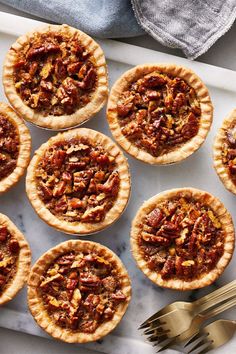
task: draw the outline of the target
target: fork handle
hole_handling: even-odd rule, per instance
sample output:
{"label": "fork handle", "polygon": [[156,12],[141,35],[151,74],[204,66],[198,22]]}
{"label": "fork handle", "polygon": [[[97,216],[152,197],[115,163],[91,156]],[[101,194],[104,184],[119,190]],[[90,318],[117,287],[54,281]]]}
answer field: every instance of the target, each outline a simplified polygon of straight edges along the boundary
{"label": "fork handle", "polygon": [[231,300],[231,299],[236,297],[236,287],[232,288],[220,295],[214,298],[209,300],[205,303],[196,307],[195,308],[195,315],[196,315],[203,312],[204,311],[213,309],[217,306],[219,306],[227,301]]}
{"label": "fork handle", "polygon": [[204,319],[203,320],[209,319],[210,318],[219,314],[236,305],[236,293],[233,299],[232,298],[228,301],[215,308],[203,311],[201,313],[197,314]]}
{"label": "fork handle", "polygon": [[233,280],[233,281],[224,286],[223,286],[216,290],[212,292],[193,302],[194,305],[199,306],[203,308],[203,305],[207,303],[209,301],[217,299],[218,297],[223,295],[229,291],[236,288],[236,280]]}

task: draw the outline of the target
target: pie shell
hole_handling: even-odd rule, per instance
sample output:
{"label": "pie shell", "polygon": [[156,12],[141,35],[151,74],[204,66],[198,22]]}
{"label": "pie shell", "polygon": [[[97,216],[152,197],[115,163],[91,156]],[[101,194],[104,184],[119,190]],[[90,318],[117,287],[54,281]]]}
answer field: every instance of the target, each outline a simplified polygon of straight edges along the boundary
{"label": "pie shell", "polygon": [[232,123],[236,123],[236,109],[234,109],[234,110],[230,112],[226,118],[224,120],[221,127],[219,128],[214,141],[213,147],[213,151],[214,167],[220,179],[224,185],[227,190],[235,194],[236,194],[236,185],[234,184],[226,167],[222,160],[222,146],[226,139],[225,135],[227,130],[231,127]]}
{"label": "pie shell", "polygon": [[[213,114],[213,108],[207,87],[205,85],[201,80],[191,69],[175,65],[177,64],[149,64],[139,65],[127,71],[116,81],[111,90],[108,101],[107,110],[107,117],[110,128],[113,135],[116,140],[124,150],[134,157],[149,164],[171,164],[185,159],[197,150],[204,142],[211,126]],[[130,142],[122,133],[119,123],[119,119],[117,113],[117,103],[122,92],[128,89],[131,83],[148,74],[154,71],[157,71],[161,73],[168,74],[179,77],[185,80],[195,91],[200,104],[201,112],[200,124],[198,134],[188,141],[168,153],[155,157],[144,150],[139,148]]]}
{"label": "pie shell", "polygon": [[[209,193],[193,188],[179,188],[165,191],[150,198],[149,200],[145,201],[138,211],[133,221],[131,231],[131,247],[134,258],[138,266],[149,279],[159,286],[183,291],[187,290],[191,290],[207,286],[213,283],[222,274],[232,257],[234,249],[235,238],[233,222],[231,216],[224,206],[221,201]],[[138,242],[139,235],[142,224],[147,214],[151,212],[158,204],[164,201],[173,199],[177,197],[187,197],[192,198],[211,207],[213,211],[217,216],[222,224],[225,235],[224,252],[217,264],[215,268],[201,278],[193,280],[188,282],[180,279],[170,279],[166,280],[162,279],[161,275],[156,272],[149,269],[139,249]]]}
{"label": "pie shell", "polygon": [[[42,219],[49,225],[59,230],[69,234],[85,235],[97,232],[105,228],[115,222],[120,216],[124,210],[128,202],[130,194],[130,188],[131,184],[128,163],[122,152],[116,144],[107,136],[97,131],[86,128],[78,128],[58,134],[51,138],[37,150],[28,167],[26,179],[26,191],[29,199],[38,216]],[[118,195],[111,209],[107,212],[104,221],[94,223],[72,222],[68,222],[60,219],[53,215],[38,196],[36,179],[34,173],[40,159],[44,154],[45,150],[51,145],[64,139],[81,138],[81,137],[86,138],[101,145],[109,154],[115,158],[117,169],[120,179],[120,185]]]}
{"label": "pie shell", "polygon": [[0,214],[0,226],[6,226],[10,233],[16,238],[19,243],[20,248],[19,253],[18,262],[16,265],[16,273],[14,277],[10,283],[6,288],[0,297],[0,306],[8,302],[13,299],[16,295],[22,288],[27,281],[30,271],[31,257],[31,253],[29,245],[26,240],[24,236],[20,231],[8,217],[4,214]]}
{"label": "pie shell", "polygon": [[[41,127],[49,129],[61,130],[77,126],[88,120],[100,110],[104,105],[107,99],[108,93],[108,83],[106,61],[101,47],[89,36],[83,32],[67,25],[63,24],[64,25],[48,25],[27,33],[24,35],[19,37],[15,43],[11,47],[6,56],[3,69],[3,83],[6,96],[13,107],[24,119]],[[97,73],[97,79],[96,88],[92,94],[90,94],[92,98],[90,102],[70,115],[53,116],[53,115],[44,116],[40,113],[35,111],[24,103],[15,88],[14,81],[14,65],[17,59],[17,52],[33,37],[36,32],[41,33],[46,33],[50,31],[63,34],[75,35],[76,31],[79,35],[79,39],[83,45],[93,58]]]}
{"label": "pie shell", "polygon": [[[73,240],[69,240],[62,243],[44,253],[35,263],[31,270],[28,283],[28,303],[31,313],[38,325],[54,338],[67,342],[74,343],[83,343],[97,340],[103,337],[113,330],[118,324],[127,310],[131,297],[131,283],[127,272],[119,257],[108,248],[98,243],[89,241]],[[73,331],[73,330],[63,328],[57,325],[51,318],[44,307],[43,300],[38,296],[37,289],[41,281],[41,278],[45,271],[56,258],[65,253],[72,250],[82,252],[88,252],[89,251],[94,252],[108,261],[113,263],[117,267],[122,284],[122,291],[127,298],[126,302],[119,304],[113,318],[109,321],[103,323],[97,328],[95,332],[91,334]]]}
{"label": "pie shell", "polygon": [[24,173],[28,165],[30,160],[31,142],[31,138],[30,133],[23,120],[15,113],[13,109],[6,104],[0,101],[0,114],[10,121],[18,131],[19,137],[19,153],[16,166],[12,173],[1,180],[0,181],[0,194],[4,193],[10,188],[17,183]]}

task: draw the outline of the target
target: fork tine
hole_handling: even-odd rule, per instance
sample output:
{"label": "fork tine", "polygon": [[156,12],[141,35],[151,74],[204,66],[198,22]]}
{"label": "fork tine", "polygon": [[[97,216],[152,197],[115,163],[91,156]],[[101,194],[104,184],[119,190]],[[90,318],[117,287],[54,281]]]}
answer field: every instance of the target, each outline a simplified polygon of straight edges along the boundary
{"label": "fork tine", "polygon": [[198,333],[194,335],[191,339],[184,344],[184,347],[186,347],[193,343],[194,342],[199,339],[202,339],[206,336],[208,335],[204,333],[203,334],[200,330]]}
{"label": "fork tine", "polygon": [[188,350],[188,354],[192,353],[194,350],[198,349],[205,344],[212,344],[208,342],[209,341],[205,339],[207,338],[203,338],[201,341],[194,345],[194,346],[189,352]]}
{"label": "fork tine", "polygon": [[158,320],[157,314],[159,312],[155,313],[155,314],[151,316],[140,325],[138,329],[143,329],[148,327],[153,320]]}
{"label": "fork tine", "polygon": [[159,326],[152,329],[146,329],[143,333],[143,335],[147,335],[152,334],[156,332],[162,332],[163,330],[163,329],[162,325]]}
{"label": "fork tine", "polygon": [[210,346],[212,345],[210,343],[209,346],[208,346],[201,351],[197,353],[199,354],[203,354],[207,353],[212,349],[214,349]]}
{"label": "fork tine", "polygon": [[160,324],[162,322],[157,318],[155,319],[149,320],[149,319],[145,321],[145,322],[140,325],[138,329],[140,330],[143,329],[148,328],[154,325],[155,326],[156,324]]}
{"label": "fork tine", "polygon": [[163,336],[164,337],[167,338],[169,337],[165,334],[169,333],[166,331],[165,332],[154,334],[148,337],[147,338],[148,341],[153,342],[159,340],[161,340]]}
{"label": "fork tine", "polygon": [[[167,349],[171,348],[173,344],[174,345],[176,342],[176,338],[172,339],[168,342],[168,343],[164,345],[159,349],[158,348],[157,352],[160,352]],[[158,345],[161,346],[161,344]]]}
{"label": "fork tine", "polygon": [[156,346],[161,346],[161,348],[163,344],[168,338],[168,336],[164,335],[159,337],[157,339],[156,337],[155,343],[152,344],[154,348]]}

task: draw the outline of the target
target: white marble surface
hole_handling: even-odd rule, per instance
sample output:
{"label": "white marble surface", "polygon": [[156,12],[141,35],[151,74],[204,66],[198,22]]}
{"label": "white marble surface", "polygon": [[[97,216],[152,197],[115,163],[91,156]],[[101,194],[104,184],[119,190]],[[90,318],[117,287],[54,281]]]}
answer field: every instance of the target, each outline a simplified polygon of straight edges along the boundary
{"label": "white marble surface", "polygon": [[[185,179],[184,184],[189,181],[192,186],[196,186],[207,189],[214,192],[224,200],[231,211],[234,212],[233,198],[223,190],[214,173],[210,170],[210,181],[205,181],[203,177],[198,175],[199,169],[204,168],[208,169],[208,165],[204,158],[204,154],[209,154],[210,150],[210,144],[202,148],[197,154],[182,164],[180,168],[178,165],[155,170],[153,169],[149,177],[153,189],[146,192],[146,196],[149,197],[161,188],[160,180],[166,180],[165,188],[172,187],[175,185],[174,175],[180,181],[184,171]],[[138,278],[139,281],[133,283],[134,292],[136,295],[136,307],[138,304],[141,312],[145,299],[151,305],[148,312],[151,313],[151,306],[159,306],[164,297],[166,302],[173,297],[173,292],[165,291],[153,286],[139,271],[135,269],[133,261],[129,254],[127,236],[121,234],[119,245],[112,242],[112,239],[108,240],[108,234],[115,230],[111,229],[104,233],[100,240],[117,252],[120,253],[128,268],[133,267],[132,279]],[[78,351],[76,347],[57,342],[3,329],[0,329],[0,353],[5,354],[50,353],[74,353]],[[236,26],[233,26],[230,32],[220,39],[210,51],[198,60],[232,69],[236,69],[236,63],[234,57],[236,46],[235,36]],[[125,42],[142,46],[168,53],[178,55],[182,54],[177,50],[165,48],[146,35],[138,38],[124,40]],[[139,191],[141,186],[145,184],[146,180],[144,170],[147,167],[132,160],[130,160],[131,164],[131,171],[135,171],[135,174],[140,176],[139,183],[132,189]],[[131,325],[137,316],[141,318],[140,314],[135,312],[131,308],[126,317],[126,324],[119,327],[117,333],[127,333],[127,330],[136,329]],[[27,204],[26,199],[19,196],[17,191],[23,190],[23,182],[16,189],[12,190],[9,195],[15,198],[17,207]],[[64,237],[41,224],[41,230],[42,234],[47,233],[53,242],[64,240]],[[213,99],[218,102],[217,113],[219,117],[224,113],[224,108],[220,105],[221,92],[212,89]],[[26,228],[26,235],[32,232],[32,220],[37,219],[32,210],[29,219],[24,223]],[[129,206],[128,213],[134,214],[137,208],[140,204],[143,198],[141,194],[137,193],[137,198],[135,204]],[[224,283],[228,280],[232,279],[233,263],[218,283]],[[125,225],[127,221],[126,213],[117,225],[117,228],[126,229]],[[220,353],[232,353],[236,352],[236,346],[231,344],[230,349],[225,351],[221,350]],[[40,251],[47,249],[48,245],[41,246],[41,239],[39,233],[37,241]],[[18,12],[0,4],[0,11],[8,11],[17,14]],[[233,106],[234,98],[232,94],[227,100],[227,104],[229,107]],[[145,285],[148,292],[148,298],[144,295],[143,290],[140,286],[141,283]],[[4,211],[9,211],[8,199],[4,198]],[[37,132],[37,145],[39,145],[40,139],[45,140],[48,133],[44,132],[44,136],[39,138]],[[24,293],[19,296],[22,301],[22,309],[24,312],[25,306]],[[90,350],[80,348],[80,352],[84,354],[91,354]],[[15,215],[15,220],[19,226],[22,217]],[[13,311],[16,307],[16,302],[14,300],[9,306]],[[176,293],[173,298],[183,298],[182,294]],[[213,185],[217,182],[217,192],[215,192]],[[95,124],[91,123],[87,125],[96,128]],[[114,232],[112,237],[119,237]],[[19,308],[19,301],[17,301],[17,308]],[[136,333],[131,334],[136,338]],[[98,241],[95,235],[93,239]],[[116,352],[119,352],[119,348],[116,348]],[[110,352],[113,354],[112,346]],[[184,295],[185,299],[189,294]],[[231,316],[235,315],[231,311]],[[179,181],[178,186],[182,185]]]}

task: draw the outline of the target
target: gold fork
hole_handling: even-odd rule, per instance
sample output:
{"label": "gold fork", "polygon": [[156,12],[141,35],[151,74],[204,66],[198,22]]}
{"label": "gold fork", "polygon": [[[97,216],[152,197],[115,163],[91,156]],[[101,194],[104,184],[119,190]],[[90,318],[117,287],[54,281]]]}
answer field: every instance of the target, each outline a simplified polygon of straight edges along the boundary
{"label": "gold fork", "polygon": [[184,302],[177,302],[167,306],[163,309],[152,316],[141,325],[140,328],[146,328],[143,334],[149,335],[148,340],[151,342],[155,342],[155,345],[163,346],[165,341],[172,338],[176,339],[181,333],[188,331],[189,328],[193,327],[195,332],[191,333],[189,337],[195,333],[198,328],[198,323],[205,319],[204,315],[204,311],[208,309],[214,310],[215,307],[223,303],[236,295],[235,285],[236,281],[234,281],[202,298],[192,303]]}
{"label": "gold fork", "polygon": [[193,312],[197,311],[200,306],[203,311],[204,305],[208,307],[208,302],[213,301],[218,298],[218,297],[228,293],[228,291],[232,290],[236,288],[236,279],[226,285],[212,292],[193,302],[179,301],[170,304],[166,306],[157,312],[140,325],[139,329],[148,329],[143,333],[147,335],[146,331],[156,327],[159,323],[160,319],[165,322],[172,311],[177,310],[181,310]]}
{"label": "gold fork", "polygon": [[163,333],[159,332],[157,335],[153,335],[152,341],[154,345],[159,347],[158,352],[165,350],[172,347],[178,343],[185,341],[190,338],[198,332],[201,324],[205,321],[236,305],[236,293],[234,289],[234,295],[232,296],[233,291],[231,291],[231,296],[228,300],[221,303],[213,306],[209,309],[205,310],[194,317],[190,326],[187,330],[180,335],[175,337],[170,337],[168,332]]}
{"label": "gold fork", "polygon": [[[221,319],[213,322],[200,330],[198,334],[197,334],[187,343],[186,343],[185,347],[188,351],[186,352],[189,354],[196,350],[196,354],[204,354],[223,345],[231,339],[236,331],[236,321],[225,320]],[[188,349],[191,345],[191,349],[189,351]]]}
{"label": "gold fork", "polygon": [[[209,307],[213,301],[222,301],[222,296],[227,296],[228,299],[228,293],[236,288],[236,279],[228,284],[201,298],[191,303],[191,302],[178,301],[168,305],[159,311],[149,318],[143,323],[141,325],[138,329],[146,329],[143,334],[151,334],[162,324],[160,323],[168,322],[172,320],[174,314],[181,318],[181,316],[185,313],[192,315],[196,313]],[[176,328],[175,337],[183,332],[182,328],[180,329]]]}

